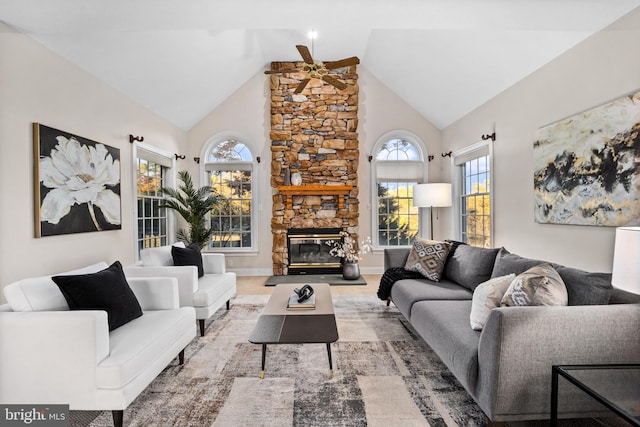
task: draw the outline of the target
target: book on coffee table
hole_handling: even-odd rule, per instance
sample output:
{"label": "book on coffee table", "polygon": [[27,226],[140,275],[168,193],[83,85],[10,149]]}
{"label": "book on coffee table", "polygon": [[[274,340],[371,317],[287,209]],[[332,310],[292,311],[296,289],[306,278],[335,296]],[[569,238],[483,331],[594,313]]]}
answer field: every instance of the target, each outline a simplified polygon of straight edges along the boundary
{"label": "book on coffee table", "polygon": [[287,306],[287,310],[308,309],[315,309],[316,305],[315,302],[315,294],[312,295],[307,299],[301,302],[298,302],[298,294],[292,294],[289,298]]}

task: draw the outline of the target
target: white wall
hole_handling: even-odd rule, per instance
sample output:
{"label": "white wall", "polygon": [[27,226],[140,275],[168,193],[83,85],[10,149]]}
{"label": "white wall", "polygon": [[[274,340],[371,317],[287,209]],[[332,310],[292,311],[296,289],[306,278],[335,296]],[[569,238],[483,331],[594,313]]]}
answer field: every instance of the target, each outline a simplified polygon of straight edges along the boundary
{"label": "white wall", "polygon": [[[0,288],[22,278],[55,273],[100,261],[130,263],[134,260],[134,238],[132,162],[132,149],[128,139],[129,134],[144,136],[145,142],[176,153],[177,147],[186,140],[186,134],[133,101],[29,38],[0,23],[0,284]],[[120,149],[121,175],[122,230],[34,238],[34,203],[32,121],[88,138]]]}
{"label": "white wall", "polygon": [[[212,136],[221,132],[232,131],[244,137],[254,149],[255,154],[261,156],[262,161],[259,166],[256,179],[259,195],[258,208],[258,239],[259,253],[250,255],[227,255],[227,259],[232,261],[234,266],[229,268],[242,274],[271,274],[272,268],[271,250],[272,242],[271,225],[272,189],[270,183],[270,167],[271,157],[269,133],[270,127],[269,77],[259,72],[228,99],[188,132],[188,163],[178,163],[178,169],[188,168],[195,176],[199,166],[191,159],[200,155],[203,146]],[[371,198],[370,168],[368,158],[377,139],[386,132],[397,129],[407,130],[419,136],[427,146],[429,153],[440,157],[440,132],[420,115],[367,71],[364,66],[359,66],[359,123],[360,159],[359,170],[360,236],[371,236]],[[382,273],[382,253],[366,255],[361,264],[363,272]],[[435,160],[429,171],[430,179],[439,179],[441,162]]]}
{"label": "white wall", "polygon": [[[494,172],[495,246],[503,246],[512,252],[525,256],[548,260],[591,271],[611,271],[614,239],[614,227],[603,227],[539,224],[534,221],[533,210],[533,139],[536,130],[540,127],[609,101],[640,88],[640,7],[610,27],[586,40],[452,125],[442,131],[443,151],[457,150],[480,140],[480,135],[491,133],[495,124],[497,139],[494,144]],[[455,236],[452,223],[448,221],[443,228]],[[450,163],[444,167],[443,176],[447,177],[451,174]]]}

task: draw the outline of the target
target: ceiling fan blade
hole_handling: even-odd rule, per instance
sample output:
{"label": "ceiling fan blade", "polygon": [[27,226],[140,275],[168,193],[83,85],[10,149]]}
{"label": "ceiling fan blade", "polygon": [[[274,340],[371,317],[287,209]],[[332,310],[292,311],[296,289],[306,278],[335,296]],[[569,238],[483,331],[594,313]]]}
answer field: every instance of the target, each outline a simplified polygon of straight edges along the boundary
{"label": "ceiling fan blade", "polygon": [[325,76],[322,76],[322,80],[332,85],[340,90],[346,89],[347,85],[339,80],[336,79],[327,75],[323,75]]}
{"label": "ceiling fan blade", "polygon": [[264,70],[264,74],[283,74],[287,71],[270,70],[266,70],[265,72]]}
{"label": "ceiling fan blade", "polygon": [[314,62],[309,50],[306,46],[302,45],[296,45],[296,47],[303,59],[305,63],[309,64],[313,64]]}
{"label": "ceiling fan blade", "polygon": [[297,87],[294,92],[295,94],[301,93],[310,81],[310,79],[305,79],[301,81],[301,82]]}
{"label": "ceiling fan blade", "polygon": [[346,58],[338,61],[330,62],[324,64],[327,69],[331,70],[345,67],[358,64],[360,63],[359,59],[356,57],[349,57],[351,58]]}

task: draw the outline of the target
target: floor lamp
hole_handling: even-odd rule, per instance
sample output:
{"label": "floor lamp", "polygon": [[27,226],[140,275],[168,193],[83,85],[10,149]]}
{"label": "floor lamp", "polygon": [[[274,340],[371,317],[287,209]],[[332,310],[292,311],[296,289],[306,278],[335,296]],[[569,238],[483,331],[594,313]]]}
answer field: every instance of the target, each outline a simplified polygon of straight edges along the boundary
{"label": "floor lamp", "polygon": [[640,294],[640,227],[616,227],[613,263],[612,283],[614,287],[628,291],[633,293]]}
{"label": "floor lamp", "polygon": [[452,204],[451,183],[426,183],[424,184],[418,184],[413,186],[413,207],[430,207],[430,239],[433,239],[433,207],[450,207]]}

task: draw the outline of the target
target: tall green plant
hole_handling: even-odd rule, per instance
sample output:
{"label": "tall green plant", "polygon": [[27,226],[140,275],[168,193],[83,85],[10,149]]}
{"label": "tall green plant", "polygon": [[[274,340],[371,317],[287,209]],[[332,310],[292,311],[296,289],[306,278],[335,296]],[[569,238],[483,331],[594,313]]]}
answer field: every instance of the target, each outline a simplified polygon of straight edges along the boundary
{"label": "tall green plant", "polygon": [[187,244],[196,243],[203,249],[207,244],[212,233],[212,229],[206,226],[206,217],[212,209],[225,198],[218,194],[215,189],[209,186],[204,186],[197,189],[194,187],[192,179],[190,175],[187,171],[180,171],[177,176],[182,183],[177,189],[166,187],[161,188],[161,191],[166,197],[160,207],[175,210],[188,224],[188,230],[180,229],[176,234],[177,238]]}

